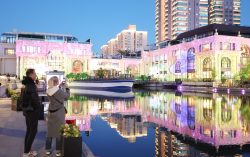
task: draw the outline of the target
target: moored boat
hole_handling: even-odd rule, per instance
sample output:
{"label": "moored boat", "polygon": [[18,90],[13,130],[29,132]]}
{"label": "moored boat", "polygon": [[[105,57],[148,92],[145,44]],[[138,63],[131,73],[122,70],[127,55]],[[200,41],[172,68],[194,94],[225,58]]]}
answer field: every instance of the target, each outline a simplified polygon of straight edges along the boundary
{"label": "moored boat", "polygon": [[128,79],[92,79],[94,80],[89,80],[73,81],[69,83],[69,87],[73,90],[90,90],[105,91],[109,91],[121,93],[128,92],[132,91],[132,87],[134,82],[134,80]]}

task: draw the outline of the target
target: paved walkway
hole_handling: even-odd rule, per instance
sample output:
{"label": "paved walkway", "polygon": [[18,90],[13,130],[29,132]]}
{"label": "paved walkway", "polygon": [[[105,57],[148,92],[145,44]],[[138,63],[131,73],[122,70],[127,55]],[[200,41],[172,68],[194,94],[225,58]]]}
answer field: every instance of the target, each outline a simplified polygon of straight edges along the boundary
{"label": "paved walkway", "polygon": [[[0,157],[21,157],[23,152],[24,143],[25,129],[26,131],[25,119],[21,112],[11,111],[11,101],[8,99],[0,99]],[[45,155],[44,144],[45,146],[46,128],[46,122],[44,121],[39,121],[38,132],[32,147],[32,150],[35,150],[39,152],[39,153],[38,157],[44,157]],[[93,155],[86,145],[83,142],[83,156],[88,157],[93,157]],[[55,154],[54,153],[51,157],[55,156]]]}

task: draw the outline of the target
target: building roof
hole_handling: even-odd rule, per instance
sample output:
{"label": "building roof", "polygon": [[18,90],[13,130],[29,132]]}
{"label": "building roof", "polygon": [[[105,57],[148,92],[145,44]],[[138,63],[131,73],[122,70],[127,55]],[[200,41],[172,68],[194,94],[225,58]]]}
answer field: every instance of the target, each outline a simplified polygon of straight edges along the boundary
{"label": "building roof", "polygon": [[205,34],[211,32],[216,32],[215,30],[217,29],[218,34],[220,35],[237,36],[240,31],[241,36],[250,37],[250,27],[242,26],[231,25],[217,24],[212,24],[210,25],[209,25],[192,30],[191,31],[185,32],[177,36],[176,40],[181,40],[185,38],[189,38],[197,35]]}
{"label": "building roof", "polygon": [[26,35],[38,35],[53,36],[60,36],[73,37],[71,34],[61,34],[47,33],[32,32],[7,32],[3,33],[3,36],[5,34],[12,35],[17,35],[21,34]]}

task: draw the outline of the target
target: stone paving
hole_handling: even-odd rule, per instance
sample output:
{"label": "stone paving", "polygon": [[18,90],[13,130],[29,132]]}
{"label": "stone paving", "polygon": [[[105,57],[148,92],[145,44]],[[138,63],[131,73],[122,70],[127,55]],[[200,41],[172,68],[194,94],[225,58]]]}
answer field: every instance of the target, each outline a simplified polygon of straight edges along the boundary
{"label": "stone paving", "polygon": [[[11,104],[10,99],[0,99],[0,157],[21,157],[23,153],[24,142],[25,130],[26,130],[25,119],[21,112],[11,111]],[[44,149],[46,133],[46,122],[44,121],[39,121],[38,132],[32,147],[32,150],[35,150],[39,152],[39,153],[38,157],[42,157],[45,156],[45,151]],[[83,142],[83,156],[88,157],[94,157],[93,155],[86,145]],[[55,156],[55,153],[50,156]]]}

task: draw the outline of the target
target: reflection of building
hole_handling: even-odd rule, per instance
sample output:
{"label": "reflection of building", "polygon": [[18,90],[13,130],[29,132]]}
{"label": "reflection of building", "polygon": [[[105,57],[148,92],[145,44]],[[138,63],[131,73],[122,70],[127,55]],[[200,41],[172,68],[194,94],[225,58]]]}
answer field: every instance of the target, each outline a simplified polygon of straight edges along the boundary
{"label": "reflection of building", "polygon": [[137,31],[135,25],[129,25],[128,28],[117,34],[116,38],[112,39],[109,41],[108,41],[107,45],[103,45],[101,48],[103,55],[110,55],[117,54],[119,50],[127,50],[131,52],[143,51],[147,44],[147,32],[143,31]]}
{"label": "reflection of building", "polygon": [[[206,156],[207,150],[202,154],[199,148],[196,148],[186,144],[191,139],[193,143],[200,142],[213,145],[218,148],[221,146],[234,145],[243,145],[250,141],[249,125],[246,121],[242,121],[243,116],[240,116],[241,103],[249,105],[249,101],[250,100],[228,95],[208,94],[198,94],[194,96],[187,93],[180,94],[176,93],[171,93],[153,92],[147,95],[141,95],[137,93],[135,99],[126,101],[121,100],[93,99],[88,100],[86,97],[79,97],[73,98],[67,103],[68,111],[67,119],[75,119],[82,130],[87,131],[91,131],[91,117],[99,115],[113,128],[124,138],[131,142],[135,142],[136,138],[147,136],[147,124],[151,124],[151,126],[155,128],[155,151],[157,157],[172,156]],[[189,140],[184,140],[184,137]]]}
{"label": "reflection of building", "polygon": [[178,140],[176,136],[169,131],[165,130],[167,129],[157,127],[155,130],[155,157],[188,157],[193,155],[190,153],[195,153],[193,152],[192,151],[192,147],[188,146],[188,145],[183,143],[179,140]]}
{"label": "reflection of building", "polygon": [[147,128],[144,126],[143,125],[142,119],[140,115],[125,115],[117,113],[118,114],[113,114],[109,117],[107,117],[107,119],[111,127],[116,129],[119,134],[124,138],[125,138],[130,142],[135,142],[137,137],[140,137],[147,136]]}
{"label": "reflection of building", "polygon": [[180,34],[175,41],[168,43],[167,47],[149,52],[144,52],[142,56],[143,63],[141,65],[141,73],[152,76],[160,80],[173,81],[176,79],[186,79],[193,80],[197,79],[221,81],[222,78],[231,79],[239,72],[241,68],[247,65],[250,57],[249,49],[250,45],[250,39],[248,38],[250,34],[250,27],[243,27],[223,25],[213,24],[215,25],[210,25]]}
{"label": "reflection of building", "polygon": [[0,73],[5,73],[9,72],[15,74],[19,76],[23,76],[26,69],[29,68],[35,68],[37,73],[39,76],[44,75],[46,71],[54,71],[52,70],[64,71],[66,74],[72,72],[79,72],[88,71],[88,67],[87,64],[92,55],[91,49],[92,45],[88,42],[84,43],[80,42],[74,37],[70,35],[47,34],[43,33],[21,33],[6,33],[2,34],[1,39],[1,48],[0,52],[1,56],[4,51],[4,56],[0,63],[1,66]]}

